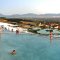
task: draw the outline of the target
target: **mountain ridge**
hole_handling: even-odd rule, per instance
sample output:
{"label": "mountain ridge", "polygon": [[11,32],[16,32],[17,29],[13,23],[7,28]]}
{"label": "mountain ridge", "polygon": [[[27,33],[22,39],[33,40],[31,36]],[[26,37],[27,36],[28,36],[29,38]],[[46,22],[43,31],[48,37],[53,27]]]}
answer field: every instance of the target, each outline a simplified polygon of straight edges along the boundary
{"label": "mountain ridge", "polygon": [[56,18],[54,17],[59,18],[60,18],[60,13],[58,14],[36,14],[32,13],[29,13],[25,14],[16,14],[8,15],[0,14],[0,17],[13,18]]}

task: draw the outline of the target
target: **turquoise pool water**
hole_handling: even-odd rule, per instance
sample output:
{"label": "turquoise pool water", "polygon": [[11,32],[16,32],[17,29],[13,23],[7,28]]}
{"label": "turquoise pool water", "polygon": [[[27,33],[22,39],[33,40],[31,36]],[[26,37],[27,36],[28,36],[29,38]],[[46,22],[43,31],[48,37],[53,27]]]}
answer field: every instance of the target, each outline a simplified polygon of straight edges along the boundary
{"label": "turquoise pool water", "polygon": [[[3,34],[0,34],[0,60],[60,60],[60,38],[52,38],[54,39],[50,40],[49,36],[43,36],[35,34],[27,34],[25,33],[17,35],[19,34],[16,35],[14,32],[4,31]],[[16,55],[11,55],[10,53],[14,48],[16,51]]]}

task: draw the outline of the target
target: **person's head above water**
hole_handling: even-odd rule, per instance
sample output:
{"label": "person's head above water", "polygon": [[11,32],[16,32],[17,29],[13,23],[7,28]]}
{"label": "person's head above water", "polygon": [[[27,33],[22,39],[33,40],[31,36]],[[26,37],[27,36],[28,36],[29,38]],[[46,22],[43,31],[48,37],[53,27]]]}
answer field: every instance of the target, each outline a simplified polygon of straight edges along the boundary
{"label": "person's head above water", "polygon": [[14,49],[11,53],[12,55],[16,54],[16,51]]}
{"label": "person's head above water", "polygon": [[15,50],[12,51],[15,52]]}

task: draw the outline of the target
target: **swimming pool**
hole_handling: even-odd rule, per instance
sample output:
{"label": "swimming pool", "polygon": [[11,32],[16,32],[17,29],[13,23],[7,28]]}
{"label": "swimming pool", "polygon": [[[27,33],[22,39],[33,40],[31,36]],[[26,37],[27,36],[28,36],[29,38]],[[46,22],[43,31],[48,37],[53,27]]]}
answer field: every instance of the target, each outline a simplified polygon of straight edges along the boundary
{"label": "swimming pool", "polygon": [[[49,37],[50,36],[45,36],[34,34],[29,34],[25,33],[21,34],[17,34],[14,32],[5,31],[1,34],[0,35],[0,60],[60,60],[60,38],[53,38],[51,41]],[[11,55],[10,53],[14,48],[16,51],[16,55]]]}

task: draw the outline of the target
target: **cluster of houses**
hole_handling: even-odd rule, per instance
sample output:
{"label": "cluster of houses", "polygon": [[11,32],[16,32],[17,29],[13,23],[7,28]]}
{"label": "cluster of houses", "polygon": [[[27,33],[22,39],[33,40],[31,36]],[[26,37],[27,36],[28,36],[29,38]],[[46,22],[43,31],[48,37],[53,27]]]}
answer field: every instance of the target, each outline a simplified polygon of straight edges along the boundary
{"label": "cluster of houses", "polygon": [[26,20],[22,21],[24,20],[17,22],[19,23],[15,22],[12,22],[7,19],[0,18],[0,22],[8,23],[11,24],[9,23],[16,25],[18,25],[20,27],[29,29],[30,28],[36,28],[37,27],[43,29],[47,28],[56,29],[60,29],[60,24],[54,22],[53,24],[53,22],[49,23],[51,22],[47,23],[48,22],[44,23],[45,22],[42,23],[39,21],[40,22],[27,20],[25,21]]}

